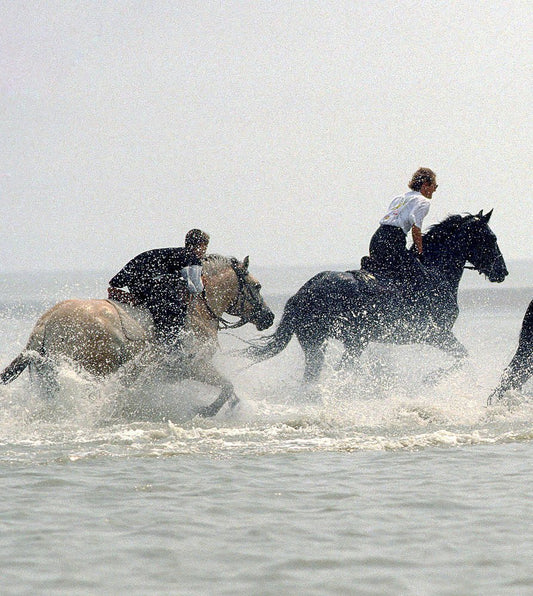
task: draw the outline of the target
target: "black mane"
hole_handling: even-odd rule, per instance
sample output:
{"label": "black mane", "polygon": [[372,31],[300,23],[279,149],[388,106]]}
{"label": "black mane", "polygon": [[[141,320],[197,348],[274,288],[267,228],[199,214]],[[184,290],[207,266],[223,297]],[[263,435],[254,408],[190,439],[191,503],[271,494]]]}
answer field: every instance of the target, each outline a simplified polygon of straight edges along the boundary
{"label": "black mane", "polygon": [[475,216],[469,213],[462,215],[460,214],[450,215],[442,221],[430,227],[424,235],[424,243],[430,245],[441,244],[447,241],[454,236],[464,223],[475,218]]}

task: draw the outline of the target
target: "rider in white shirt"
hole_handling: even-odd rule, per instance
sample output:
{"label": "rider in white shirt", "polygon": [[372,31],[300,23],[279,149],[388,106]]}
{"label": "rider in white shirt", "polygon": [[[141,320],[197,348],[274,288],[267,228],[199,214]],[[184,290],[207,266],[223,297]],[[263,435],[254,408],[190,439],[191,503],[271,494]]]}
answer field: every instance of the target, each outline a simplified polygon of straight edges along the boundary
{"label": "rider in white shirt", "polygon": [[[369,250],[372,265],[378,269],[396,273],[411,282],[411,286],[421,303],[427,302],[421,294],[427,289],[428,273],[418,258],[423,254],[422,223],[430,208],[430,200],[438,186],[435,173],[430,168],[419,168],[413,175],[409,185],[410,190],[404,194],[394,197],[385,215],[380,221],[380,226],[371,238]],[[408,232],[411,232],[417,255],[407,249],[406,242]],[[425,304],[425,308],[430,308],[430,304]]]}

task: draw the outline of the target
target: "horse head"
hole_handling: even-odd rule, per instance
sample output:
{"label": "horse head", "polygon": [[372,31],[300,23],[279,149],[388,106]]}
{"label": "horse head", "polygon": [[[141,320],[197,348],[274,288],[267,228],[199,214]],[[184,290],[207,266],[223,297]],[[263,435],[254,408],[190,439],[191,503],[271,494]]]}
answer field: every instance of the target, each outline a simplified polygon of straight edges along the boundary
{"label": "horse head", "polygon": [[465,217],[465,224],[463,228],[463,240],[466,252],[465,254],[466,258],[480,274],[484,274],[490,281],[499,283],[503,281],[508,274],[504,258],[499,248],[496,236],[490,228],[488,224],[492,214],[493,209],[484,215],[482,209],[478,214]]}
{"label": "horse head", "polygon": [[249,258],[247,255],[241,263],[236,259],[231,259],[231,266],[237,278],[238,285],[236,297],[233,301],[226,309],[227,313],[241,318],[242,323],[250,322],[254,324],[259,331],[267,329],[273,324],[274,318],[274,314],[266,304],[261,294],[261,285],[258,280],[249,273]]}

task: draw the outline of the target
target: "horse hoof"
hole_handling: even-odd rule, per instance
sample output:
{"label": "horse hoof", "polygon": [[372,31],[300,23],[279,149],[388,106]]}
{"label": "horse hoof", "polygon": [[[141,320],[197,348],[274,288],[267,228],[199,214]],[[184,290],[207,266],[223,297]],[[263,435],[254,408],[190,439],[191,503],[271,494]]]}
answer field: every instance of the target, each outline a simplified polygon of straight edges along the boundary
{"label": "horse hoof", "polygon": [[218,412],[218,408],[213,408],[213,405],[209,405],[211,406],[206,406],[198,409],[196,413],[196,415],[200,417],[205,418],[213,417]]}
{"label": "horse hoof", "polygon": [[423,380],[423,384],[427,386],[435,386],[441,379],[444,375],[445,371],[439,370],[438,370],[425,376]]}
{"label": "horse hoof", "polygon": [[229,401],[228,405],[230,410],[234,410],[240,403],[240,399],[239,398],[235,396],[234,398]]}
{"label": "horse hoof", "polygon": [[197,411],[197,415],[205,418],[210,417],[214,417],[220,410],[224,405],[224,404],[229,402],[231,408],[231,402],[239,398],[234,398],[230,400],[226,395],[221,395],[221,396],[214,401],[214,402],[207,406],[202,407]]}

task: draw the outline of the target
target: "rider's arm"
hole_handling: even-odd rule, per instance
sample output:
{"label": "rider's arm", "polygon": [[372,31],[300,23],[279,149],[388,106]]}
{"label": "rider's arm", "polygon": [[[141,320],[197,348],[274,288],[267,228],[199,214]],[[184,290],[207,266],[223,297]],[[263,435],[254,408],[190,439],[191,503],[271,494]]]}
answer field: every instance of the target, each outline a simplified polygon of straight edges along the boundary
{"label": "rider's arm", "polygon": [[127,276],[123,268],[122,270],[117,273],[109,282],[109,286],[116,288],[120,288],[126,286],[127,284]]}
{"label": "rider's arm", "polygon": [[423,251],[422,235],[421,230],[418,226],[414,225],[413,225],[411,230],[412,234],[413,242],[416,247],[418,254],[421,255]]}
{"label": "rider's arm", "polygon": [[423,220],[429,211],[430,201],[422,196],[413,200],[413,208],[409,218],[412,225],[411,232],[412,232],[413,242],[419,255],[421,255],[423,251],[423,245],[421,229]]}
{"label": "rider's arm", "polygon": [[201,276],[202,271],[202,267],[199,265],[190,265],[182,269],[180,273],[183,278],[187,283],[188,289],[191,294],[196,295],[201,294],[204,288]]}

